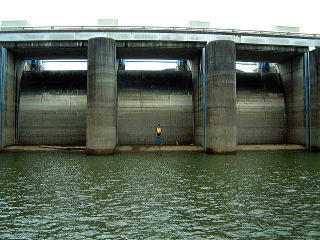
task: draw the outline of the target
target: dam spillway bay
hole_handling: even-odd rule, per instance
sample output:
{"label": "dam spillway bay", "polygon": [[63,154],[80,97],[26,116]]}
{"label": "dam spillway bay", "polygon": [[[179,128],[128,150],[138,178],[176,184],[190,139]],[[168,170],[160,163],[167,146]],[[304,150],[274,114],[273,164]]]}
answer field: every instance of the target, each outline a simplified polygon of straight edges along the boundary
{"label": "dam spillway bay", "polygon": [[[319,108],[319,55],[320,37],[316,35],[264,32],[226,31],[215,29],[119,28],[63,28],[43,29],[39,28],[11,29],[1,29],[0,34],[1,56],[1,148],[11,145],[86,145],[88,153],[97,154],[106,154],[113,153],[116,145],[142,145],[154,144],[153,129],[159,122],[166,131],[166,144],[194,144],[202,146],[206,152],[223,153],[235,153],[237,144],[298,144],[306,146],[310,150],[316,150],[320,147],[318,114]],[[120,69],[118,59],[131,59],[129,58],[187,60],[186,68],[175,71],[129,71]],[[88,71],[68,71],[64,72],[36,71],[28,72],[23,70],[25,61],[32,59],[88,59]],[[266,62],[277,64],[277,72],[247,73],[236,72],[236,61]]]}

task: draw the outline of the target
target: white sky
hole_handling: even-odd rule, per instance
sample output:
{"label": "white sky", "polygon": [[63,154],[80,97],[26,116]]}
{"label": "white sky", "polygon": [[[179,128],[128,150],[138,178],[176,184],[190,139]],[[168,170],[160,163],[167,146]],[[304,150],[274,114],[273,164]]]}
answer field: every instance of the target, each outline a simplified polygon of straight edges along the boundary
{"label": "white sky", "polygon": [[[58,60],[48,61],[43,61],[42,65],[45,69],[46,70],[87,70],[87,63],[85,59],[81,60],[62,60],[66,62],[61,62]],[[131,61],[126,61],[125,65],[125,69],[128,70],[161,70],[171,68],[175,68],[177,65],[175,61],[173,61],[166,63],[156,63],[158,62],[152,60],[151,63],[147,61],[143,63],[139,62],[134,62],[134,59],[132,63]],[[250,63],[244,63],[238,62],[236,68],[241,70],[250,72],[257,68],[253,65],[250,65]],[[141,59],[138,60],[141,61]]]}
{"label": "white sky", "polygon": [[206,21],[211,23],[211,27],[216,28],[227,28],[247,30],[272,30],[276,25],[289,26],[295,26],[300,27],[300,32],[309,33],[320,33],[320,0],[306,0],[302,1],[288,0],[240,0],[236,1],[228,0],[196,0],[191,1],[169,0],[154,1],[150,0],[80,0],[34,0],[30,1],[22,0],[2,0],[0,4],[1,8],[0,21],[11,20],[27,20],[33,26],[96,26],[99,19],[117,18],[120,26],[172,26],[183,27],[188,26],[189,21]]}
{"label": "white sky", "polygon": [[[158,63],[152,59],[149,63],[148,60],[144,60],[147,62],[139,62],[142,60],[140,59],[136,62],[126,61],[125,65],[125,69],[128,70],[161,70],[169,68],[175,68],[177,65],[176,61],[169,61],[166,63],[160,62],[162,63]],[[44,61],[42,64],[46,71],[47,70],[87,70],[87,62],[84,60],[79,62],[78,60],[66,60],[65,62],[61,62],[58,60],[55,60],[51,61]],[[71,61],[69,62],[66,61]]]}
{"label": "white sky", "polygon": [[33,26],[39,26],[58,25],[62,26],[81,25],[97,25],[97,19],[102,18],[115,18],[119,19],[119,25],[172,26],[187,26],[190,20],[203,21],[207,21],[211,22],[211,27],[262,30],[271,30],[275,25],[295,26],[299,26],[301,32],[312,33],[320,33],[319,14],[320,0],[307,0],[301,1],[289,0],[240,0],[236,1],[226,0],[198,0],[194,1],[166,0],[157,1],[147,0],[87,0],[82,1],[78,0],[34,0],[30,1],[22,0],[1,0],[1,8],[0,21],[7,20],[18,20],[22,19],[26,20]]}

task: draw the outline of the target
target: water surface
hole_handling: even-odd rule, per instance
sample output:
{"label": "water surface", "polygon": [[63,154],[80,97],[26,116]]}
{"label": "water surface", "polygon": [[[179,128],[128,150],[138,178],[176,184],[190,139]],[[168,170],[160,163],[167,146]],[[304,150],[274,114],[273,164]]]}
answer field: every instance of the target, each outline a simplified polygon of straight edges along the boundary
{"label": "water surface", "polygon": [[157,153],[122,153],[107,157],[96,157],[70,153],[34,153],[0,154],[0,239],[234,239],[320,239],[320,154],[300,152],[241,152],[235,155],[207,155],[203,153],[177,153],[159,152]]}

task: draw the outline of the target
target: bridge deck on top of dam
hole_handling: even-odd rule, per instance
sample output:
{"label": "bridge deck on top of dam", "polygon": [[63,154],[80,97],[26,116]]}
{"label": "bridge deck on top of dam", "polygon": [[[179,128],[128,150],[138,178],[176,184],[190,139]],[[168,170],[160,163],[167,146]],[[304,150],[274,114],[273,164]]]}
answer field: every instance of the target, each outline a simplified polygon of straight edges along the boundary
{"label": "bridge deck on top of dam", "polygon": [[[116,54],[117,58],[124,58],[128,59],[132,58],[136,59],[140,58],[157,59],[192,59],[197,56],[201,56],[201,50],[205,47],[206,43],[196,42],[180,42],[150,41],[116,41]],[[1,42],[2,46],[15,53],[18,58],[23,60],[34,59],[59,59],[63,58],[70,59],[87,59],[87,53],[88,41],[82,40],[84,41],[40,41],[18,42]],[[257,45],[255,44],[236,44],[236,56],[237,60],[244,61],[261,62],[261,61],[277,63],[285,61],[308,51],[308,47],[294,46]]]}
{"label": "bridge deck on top of dam", "polygon": [[248,44],[292,46],[315,47],[320,46],[320,34],[293,33],[287,32],[260,31],[250,30],[223,29],[209,28],[172,27],[125,26],[65,26],[61,27],[57,26],[51,26],[49,27],[2,27],[0,31],[0,42],[42,41],[76,41],[87,40],[96,37],[104,37],[111,38],[117,41],[168,41],[191,42],[208,42],[218,40],[231,40],[238,44]]}

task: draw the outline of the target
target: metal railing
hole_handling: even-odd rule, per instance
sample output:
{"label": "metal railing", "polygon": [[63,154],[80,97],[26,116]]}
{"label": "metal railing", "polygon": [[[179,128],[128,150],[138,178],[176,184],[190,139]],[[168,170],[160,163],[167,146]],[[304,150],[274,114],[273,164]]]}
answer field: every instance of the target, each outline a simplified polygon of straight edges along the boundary
{"label": "metal railing", "polygon": [[301,33],[295,32],[272,31],[258,30],[248,30],[230,29],[210,28],[188,27],[170,27],[148,26],[38,26],[34,27],[30,26],[0,26],[0,32],[25,32],[32,31],[30,32],[51,31],[133,31],[156,32],[170,32],[177,33],[181,32],[200,33],[216,33],[238,35],[263,35],[272,36],[287,37],[310,38],[320,38],[320,34]]}

